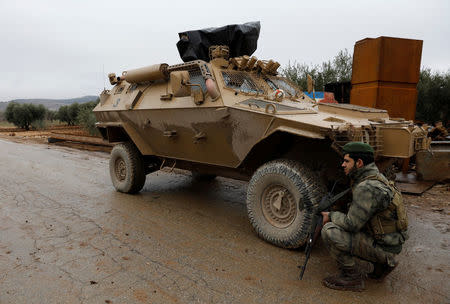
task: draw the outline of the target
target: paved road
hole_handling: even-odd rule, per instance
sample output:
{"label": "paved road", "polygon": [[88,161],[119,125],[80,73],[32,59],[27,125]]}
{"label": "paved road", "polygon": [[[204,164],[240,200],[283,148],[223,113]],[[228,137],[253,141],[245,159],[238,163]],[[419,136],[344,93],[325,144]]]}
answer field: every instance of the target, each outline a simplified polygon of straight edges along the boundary
{"label": "paved road", "polygon": [[384,283],[367,281],[367,292],[357,293],[332,291],[321,286],[321,277],[337,270],[321,244],[314,251],[303,281],[299,281],[297,267],[304,258],[303,252],[280,249],[264,242],[255,236],[247,219],[245,205],[246,183],[220,178],[210,184],[196,182],[186,173],[157,172],[147,177],[147,182],[143,191],[133,196],[114,192],[109,179],[107,154],[35,145],[27,145],[0,140],[0,303],[376,303],[449,303],[449,281],[448,234],[438,230],[427,218],[411,219],[413,236],[401,258],[401,264]]}

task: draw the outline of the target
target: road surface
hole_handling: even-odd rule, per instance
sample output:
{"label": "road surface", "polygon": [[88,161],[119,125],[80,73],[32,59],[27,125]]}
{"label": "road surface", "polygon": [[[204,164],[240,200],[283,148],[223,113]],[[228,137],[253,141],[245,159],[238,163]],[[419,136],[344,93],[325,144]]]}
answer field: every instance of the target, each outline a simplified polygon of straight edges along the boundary
{"label": "road surface", "polygon": [[[303,282],[298,280],[299,266],[305,257],[302,251],[279,249],[257,238],[247,218],[245,205],[246,183],[220,178],[210,183],[195,182],[187,172],[157,172],[149,175],[144,189],[138,195],[127,195],[116,192],[111,185],[108,168],[108,154],[43,145],[16,143],[0,139],[0,303],[265,303],[450,303],[448,202],[444,204],[446,209],[434,212],[415,204],[416,197],[408,197],[410,208],[411,238],[399,258],[401,265],[382,283],[366,280],[366,291],[358,293],[334,291],[321,286],[321,278],[335,272],[336,268],[321,243],[314,249]],[[440,197],[448,200],[448,187]]]}

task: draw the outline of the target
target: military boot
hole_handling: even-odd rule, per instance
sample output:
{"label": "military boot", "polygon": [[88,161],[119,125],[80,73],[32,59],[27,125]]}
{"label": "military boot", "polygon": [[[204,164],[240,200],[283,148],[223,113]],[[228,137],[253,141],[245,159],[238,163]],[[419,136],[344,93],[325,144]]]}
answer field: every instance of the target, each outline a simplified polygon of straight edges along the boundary
{"label": "military boot", "polygon": [[368,277],[375,280],[379,282],[382,282],[387,275],[391,272],[397,267],[398,263],[396,260],[392,265],[386,264],[374,263],[374,268],[373,272],[369,273]]}
{"label": "military boot", "polygon": [[367,277],[370,274],[374,272],[374,263],[354,257],[355,262],[355,266],[361,274],[363,279]]}
{"label": "military boot", "polygon": [[349,291],[360,291],[364,290],[364,282],[363,277],[360,271],[355,267],[342,267],[340,273],[340,274],[328,277],[323,280],[323,285],[329,288],[338,290]]}

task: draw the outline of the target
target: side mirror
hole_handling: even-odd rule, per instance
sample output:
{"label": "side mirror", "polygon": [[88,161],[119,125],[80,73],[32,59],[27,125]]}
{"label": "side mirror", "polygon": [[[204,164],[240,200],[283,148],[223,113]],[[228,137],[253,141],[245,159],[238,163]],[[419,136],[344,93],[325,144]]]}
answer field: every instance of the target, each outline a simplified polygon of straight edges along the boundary
{"label": "side mirror", "polygon": [[108,77],[111,85],[114,85],[118,83],[118,80],[115,73],[112,73],[108,74]]}

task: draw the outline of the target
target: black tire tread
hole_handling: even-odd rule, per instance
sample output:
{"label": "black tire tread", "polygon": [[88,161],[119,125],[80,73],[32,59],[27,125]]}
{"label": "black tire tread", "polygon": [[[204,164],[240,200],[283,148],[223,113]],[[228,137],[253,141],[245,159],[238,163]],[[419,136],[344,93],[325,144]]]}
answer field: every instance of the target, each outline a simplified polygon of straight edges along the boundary
{"label": "black tire tread", "polygon": [[133,143],[129,142],[125,142],[114,146],[111,155],[115,155],[112,153],[119,153],[124,158],[128,158],[125,160],[127,164],[129,164],[131,173],[128,181],[124,187],[119,187],[111,170],[111,166],[115,166],[114,165],[115,158],[111,157],[110,162],[110,171],[112,180],[115,187],[117,191],[125,193],[133,194],[139,192],[143,187],[145,183],[146,178],[144,164],[142,157],[138,149]]}
{"label": "black tire tread", "polygon": [[[257,234],[263,239],[277,246],[285,248],[297,248],[303,245],[306,241],[312,222],[312,218],[321,199],[326,192],[325,188],[316,174],[307,167],[296,161],[285,159],[279,159],[267,163],[260,167],[254,174],[249,183],[247,193],[247,208],[249,219]],[[300,193],[303,198],[304,215],[300,228],[285,239],[280,239],[272,235],[259,225],[254,213],[250,206],[249,200],[255,199],[254,189],[259,179],[266,174],[282,174],[289,178],[295,185],[299,189]]]}
{"label": "black tire tread", "polygon": [[191,171],[192,178],[198,181],[206,181],[204,182],[213,181],[217,176],[218,175],[202,173],[194,171]]}

